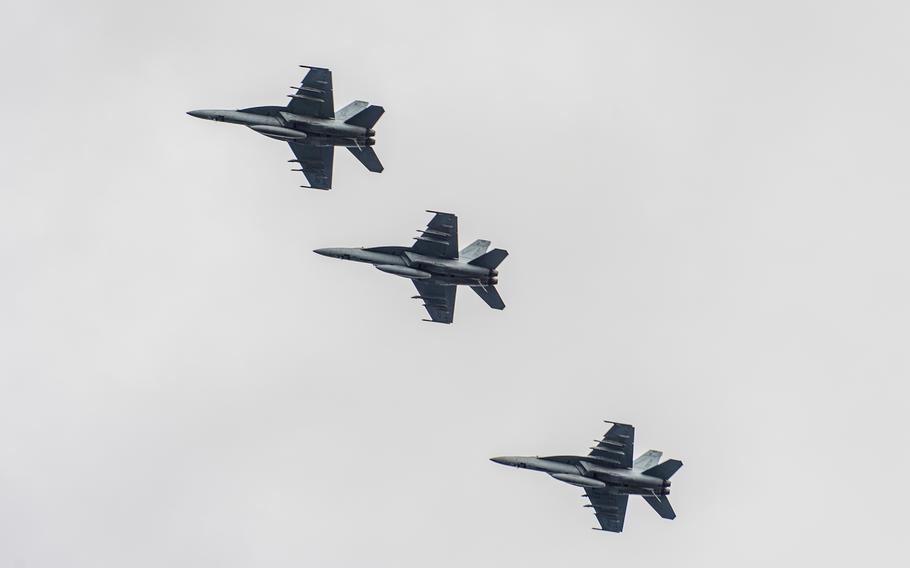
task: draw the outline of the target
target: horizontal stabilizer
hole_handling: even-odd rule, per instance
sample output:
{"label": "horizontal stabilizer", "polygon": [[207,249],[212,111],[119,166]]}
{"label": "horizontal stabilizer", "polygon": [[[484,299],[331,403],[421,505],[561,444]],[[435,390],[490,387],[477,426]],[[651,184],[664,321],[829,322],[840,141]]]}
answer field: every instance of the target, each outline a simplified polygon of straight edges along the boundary
{"label": "horizontal stabilizer", "polygon": [[371,129],[383,114],[384,112],[384,107],[372,105],[367,107],[346,120],[345,123],[369,129]]}
{"label": "horizontal stabilizer", "polygon": [[365,147],[346,147],[369,171],[377,173],[382,172],[384,168],[383,167],[372,147],[367,146]]}
{"label": "horizontal stabilizer", "polygon": [[683,463],[678,460],[672,459],[646,470],[642,472],[645,475],[658,478],[664,480],[668,480],[682,467]]}
{"label": "horizontal stabilizer", "polygon": [[495,269],[508,255],[508,251],[501,249],[495,249],[484,254],[469,262],[469,264],[490,269]]}
{"label": "horizontal stabilizer", "polygon": [[675,512],[666,496],[660,497],[645,495],[644,498],[648,503],[662,518],[671,520],[676,518]]}
{"label": "horizontal stabilizer", "polygon": [[492,308],[499,310],[503,310],[505,307],[503,300],[494,286],[471,286],[472,290]]}

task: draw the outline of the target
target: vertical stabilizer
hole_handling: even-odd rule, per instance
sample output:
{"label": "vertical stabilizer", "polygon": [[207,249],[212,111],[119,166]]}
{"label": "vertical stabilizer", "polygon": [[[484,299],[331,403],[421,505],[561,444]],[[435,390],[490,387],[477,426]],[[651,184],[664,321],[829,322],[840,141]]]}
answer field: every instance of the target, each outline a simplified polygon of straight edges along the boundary
{"label": "vertical stabilizer", "polygon": [[636,459],[633,464],[633,468],[639,471],[646,470],[653,467],[658,464],[662,455],[662,451],[653,450],[649,450]]}
{"label": "vertical stabilizer", "polygon": [[347,105],[335,113],[335,119],[345,122],[353,117],[368,107],[369,102],[356,100]]}
{"label": "vertical stabilizer", "polygon": [[484,254],[487,250],[491,243],[489,240],[476,240],[459,252],[459,259],[466,261],[470,261]]}

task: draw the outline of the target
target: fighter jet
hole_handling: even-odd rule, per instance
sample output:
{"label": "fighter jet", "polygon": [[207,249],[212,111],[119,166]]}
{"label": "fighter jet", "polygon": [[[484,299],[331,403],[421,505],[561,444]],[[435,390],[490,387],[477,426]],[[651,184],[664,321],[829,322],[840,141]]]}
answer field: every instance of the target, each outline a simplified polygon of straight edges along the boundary
{"label": "fighter jet", "polygon": [[620,533],[623,529],[625,514],[629,495],[641,495],[652,508],[663,518],[673,520],[676,516],[668,500],[670,479],[683,464],[678,460],[668,460],[658,465],[663,452],[650,450],[633,461],[634,429],[631,425],[608,422],[613,425],[587,456],[509,457],[495,457],[491,461],[509,466],[546,472],[555,479],[584,489],[590,504],[585,506],[593,509],[601,528],[596,530]]}
{"label": "fighter jet", "polygon": [[477,240],[459,252],[457,218],[454,214],[428,211],[435,214],[425,230],[418,230],[420,235],[413,246],[386,246],[367,248],[324,248],[313,251],[319,255],[372,264],[381,271],[411,279],[418,290],[418,295],[411,297],[422,301],[431,319],[422,321],[450,324],[453,320],[457,285],[468,285],[493,309],[502,310],[505,306],[495,287],[498,281],[497,267],[508,255],[507,250],[497,249],[487,252],[491,241]]}
{"label": "fighter jet", "polygon": [[335,114],[331,70],[301,65],[309,70],[298,87],[289,87],[296,92],[287,96],[291,99],[287,106],[264,106],[235,110],[195,110],[187,113],[192,116],[215,121],[242,124],[267,137],[288,142],[295,157],[291,162],[299,164],[299,169],[293,169],[303,173],[310,185],[300,187],[327,190],[332,188],[334,148],[338,146],[346,147],[370,172],[383,172],[383,167],[371,146],[375,144],[373,127],[385,111],[381,106],[373,106],[363,101],[354,101]]}

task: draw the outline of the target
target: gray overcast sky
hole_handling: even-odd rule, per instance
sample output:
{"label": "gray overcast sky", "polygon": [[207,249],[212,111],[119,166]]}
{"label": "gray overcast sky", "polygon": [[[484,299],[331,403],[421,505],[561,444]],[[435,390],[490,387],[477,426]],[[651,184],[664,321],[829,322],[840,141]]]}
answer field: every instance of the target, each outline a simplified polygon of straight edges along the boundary
{"label": "gray overcast sky", "polygon": [[[0,24],[3,123],[0,155],[0,567],[288,567],[639,566],[898,565],[906,527],[908,327],[908,186],[910,9],[905,2],[771,1],[583,2],[37,1],[6,4]],[[286,146],[236,127],[186,117],[187,109],[279,104],[302,76],[301,63],[333,68],[337,107],[358,98],[386,106],[375,146],[387,171],[370,175],[343,150],[337,154],[333,192],[302,191]],[[461,292],[454,326],[427,325],[408,281],[310,253],[316,247],[405,244],[429,218],[424,208],[458,213],[463,244],[482,237],[512,253],[500,270],[505,312],[490,311],[474,294]],[[660,520],[640,499],[630,502],[625,534],[599,533],[576,488],[488,462],[492,455],[580,452],[605,431],[604,418],[636,424],[639,450],[660,449],[687,464],[674,479],[675,522]]]}

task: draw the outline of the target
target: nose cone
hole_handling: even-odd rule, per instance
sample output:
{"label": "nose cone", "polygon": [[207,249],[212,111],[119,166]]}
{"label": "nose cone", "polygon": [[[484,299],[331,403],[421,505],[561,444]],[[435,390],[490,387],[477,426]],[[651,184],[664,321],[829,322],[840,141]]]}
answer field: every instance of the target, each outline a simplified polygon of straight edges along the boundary
{"label": "nose cone", "polygon": [[521,458],[512,456],[503,456],[491,458],[491,462],[492,461],[499,464],[513,467],[517,467],[521,462]]}
{"label": "nose cone", "polygon": [[359,251],[358,249],[342,248],[322,248],[320,249],[315,249],[313,252],[320,255],[332,258],[337,258],[349,260],[356,256]]}
{"label": "nose cone", "polygon": [[338,249],[328,248],[321,248],[313,250],[314,253],[324,256],[331,257],[336,257],[335,251]]}
{"label": "nose cone", "polygon": [[211,120],[215,119],[218,111],[212,110],[193,110],[186,113],[189,115],[198,118]]}

